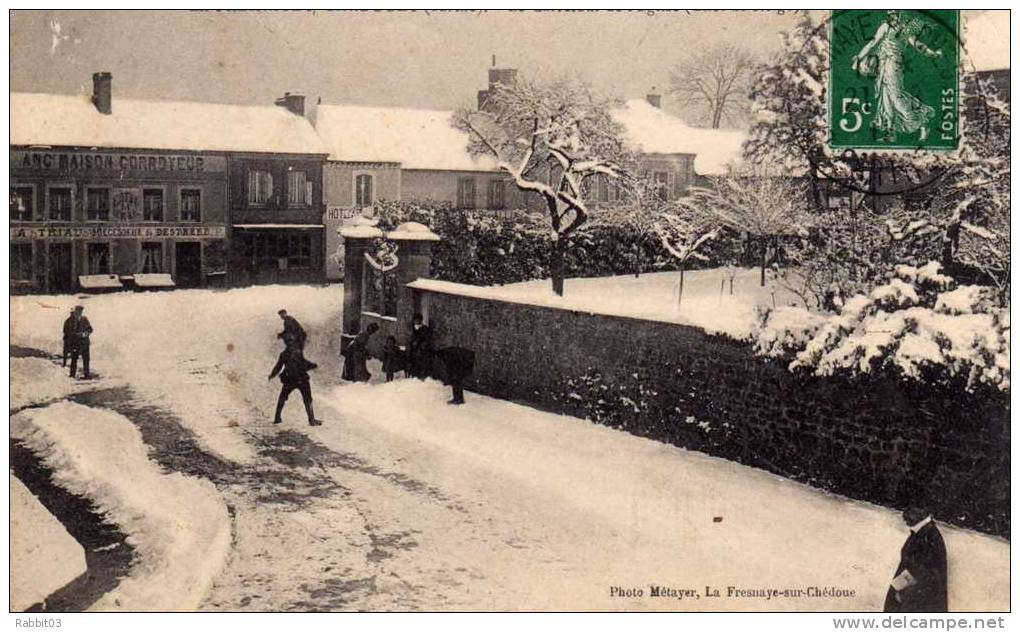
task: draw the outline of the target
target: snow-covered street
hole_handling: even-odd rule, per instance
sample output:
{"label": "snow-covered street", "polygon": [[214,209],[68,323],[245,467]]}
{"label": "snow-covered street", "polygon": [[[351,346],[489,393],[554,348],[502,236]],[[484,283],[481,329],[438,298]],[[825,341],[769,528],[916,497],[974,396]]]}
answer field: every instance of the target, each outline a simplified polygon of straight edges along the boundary
{"label": "snow-covered street", "polygon": [[[123,507],[110,513],[143,555],[166,557],[130,571],[134,606],[162,610],[194,606],[163,593],[146,605],[137,596],[178,585],[210,587],[197,602],[200,610],[306,611],[311,610],[788,610],[880,611],[908,529],[893,510],[839,498],[765,472],[562,416],[468,393],[466,406],[448,407],[449,390],[436,382],[404,379],[382,384],[377,363],[371,384],[343,384],[339,379],[340,285],[325,287],[270,286],[217,292],[196,290],[93,296],[26,296],[11,298],[12,346],[59,355],[61,323],[73,305],[81,303],[94,328],[91,364],[99,380],[73,383],[43,358],[12,358],[12,414],[23,437],[45,432],[52,442],[102,436],[112,450],[110,467],[91,468],[100,479],[115,466],[153,492],[146,499],[106,484],[78,485],[107,507]],[[976,611],[1009,610],[1009,542],[942,525],[949,554],[950,609]],[[309,333],[306,356],[320,366],[311,376],[319,427],[307,426],[299,396],[291,395],[280,427],[271,422],[280,382],[266,379],[279,352],[280,307],[296,317]],[[218,495],[230,522],[230,542],[220,565],[212,542],[189,542],[194,533],[217,533]],[[143,441],[150,461],[138,462],[133,446]],[[792,592],[767,598],[756,592],[770,589]],[[185,516],[172,528],[166,514]],[[669,589],[653,597],[652,586]]]}

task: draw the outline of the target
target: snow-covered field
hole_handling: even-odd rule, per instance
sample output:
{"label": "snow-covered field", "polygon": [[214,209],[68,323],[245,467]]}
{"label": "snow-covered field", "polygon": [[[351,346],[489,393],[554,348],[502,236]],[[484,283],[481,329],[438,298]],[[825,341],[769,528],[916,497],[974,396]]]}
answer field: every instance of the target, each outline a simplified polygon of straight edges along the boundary
{"label": "snow-covered field", "polygon": [[86,566],[84,551],[81,545],[69,534],[65,528],[18,479],[10,474],[10,506],[11,510],[10,533],[11,550],[9,595],[11,611],[22,611],[41,601],[85,572]]}
{"label": "snow-covered field", "polygon": [[[228,560],[198,608],[213,610],[621,610],[879,610],[907,531],[894,511],[829,495],[771,474],[558,415],[469,394],[465,407],[447,407],[449,391],[434,381],[399,380],[390,384],[340,384],[337,358],[341,289],[336,287],[266,287],[220,292],[185,291],[163,294],[114,294],[81,300],[94,327],[93,364],[102,379],[126,383],[143,403],[172,411],[201,448],[226,460],[233,469],[217,478],[217,492],[231,509],[233,541]],[[1001,539],[943,527],[950,554],[950,606],[957,610],[996,610],[1009,608],[1009,544]],[[305,426],[299,398],[290,398],[281,427],[270,424],[279,383],[265,380],[279,350],[277,308],[286,307],[310,331],[306,355],[321,366],[311,375],[321,427]],[[61,322],[74,297],[17,297],[12,300],[13,343],[58,352]],[[619,279],[569,281],[566,289],[587,284],[616,287],[615,302],[661,290],[668,301],[676,298],[670,275],[642,275],[630,289]],[[852,597],[763,599],[727,597],[727,589],[835,587],[853,591]],[[701,598],[649,598],[649,584],[696,590]],[[174,478],[149,473],[138,479],[147,490],[172,492]],[[122,471],[145,470],[133,439],[130,458],[112,457]],[[123,429],[125,421],[100,410],[91,423]],[[643,587],[644,597],[613,597],[611,588]],[[66,428],[69,445],[90,443],[85,432]],[[150,538],[164,527],[132,523]],[[718,296],[719,278],[700,280]],[[61,403],[68,418],[82,406]],[[707,597],[705,586],[720,588],[720,598]],[[684,287],[687,291],[699,282],[695,273]],[[20,362],[11,371],[32,370]]]}
{"label": "snow-covered field", "polygon": [[769,278],[764,287],[760,286],[760,271],[756,269],[737,269],[734,274],[731,293],[730,276],[725,269],[689,270],[684,275],[683,299],[678,302],[679,272],[663,272],[611,277],[566,279],[563,297],[554,296],[549,280],[537,280],[486,289],[493,298],[584,311],[693,325],[715,333],[723,333],[736,337],[746,337],[751,331],[755,321],[757,308],[802,304],[798,298]]}

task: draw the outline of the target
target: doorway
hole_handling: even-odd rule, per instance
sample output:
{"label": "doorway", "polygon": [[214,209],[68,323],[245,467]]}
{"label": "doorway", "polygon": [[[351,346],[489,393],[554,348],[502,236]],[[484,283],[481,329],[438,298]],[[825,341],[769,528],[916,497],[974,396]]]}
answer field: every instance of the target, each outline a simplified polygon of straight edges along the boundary
{"label": "doorway", "polygon": [[70,243],[49,243],[48,248],[48,292],[56,294],[74,292],[75,286],[72,265],[72,247]]}
{"label": "doorway", "polygon": [[175,246],[176,270],[175,282],[178,287],[199,287],[202,282],[201,243],[197,242],[177,242]]}

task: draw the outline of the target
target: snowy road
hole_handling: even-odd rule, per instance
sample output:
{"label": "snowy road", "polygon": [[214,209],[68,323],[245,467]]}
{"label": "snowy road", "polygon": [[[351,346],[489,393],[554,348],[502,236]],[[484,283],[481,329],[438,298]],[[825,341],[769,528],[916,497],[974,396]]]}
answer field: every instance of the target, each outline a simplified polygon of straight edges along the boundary
{"label": "snowy road", "polygon": [[[336,352],[339,288],[269,288],[214,293],[190,292],[92,297],[83,302],[95,329],[93,363],[104,381],[124,388],[77,397],[77,402],[116,410],[140,426],[152,458],[163,467],[211,480],[231,512],[233,539],[229,557],[200,608],[208,610],[879,610],[906,531],[893,511],[833,497],[766,473],[567,418],[473,395],[465,407],[446,407],[448,392],[436,383],[400,380],[391,384],[339,385]],[[1002,540],[944,527],[950,553],[951,607],[957,610],[1008,609],[1009,544]],[[321,365],[312,380],[321,427],[306,426],[298,397],[289,402],[280,428],[269,424],[279,383],[265,380],[278,350],[279,307],[286,307],[310,332],[307,356]],[[61,320],[74,299],[67,297],[25,297],[12,300],[13,344],[56,351]],[[769,598],[746,592],[770,588],[804,592]],[[651,585],[692,592],[652,597]],[[814,588],[843,590],[845,596],[815,596]]]}

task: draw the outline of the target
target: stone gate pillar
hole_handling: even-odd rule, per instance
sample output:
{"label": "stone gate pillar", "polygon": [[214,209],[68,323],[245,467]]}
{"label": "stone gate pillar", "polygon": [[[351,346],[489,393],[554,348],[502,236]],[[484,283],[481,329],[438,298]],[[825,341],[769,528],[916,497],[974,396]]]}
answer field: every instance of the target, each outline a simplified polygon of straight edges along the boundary
{"label": "stone gate pillar", "polygon": [[344,266],[342,332],[341,350],[346,349],[346,345],[361,329],[361,321],[364,269],[367,264],[364,255],[370,250],[374,240],[384,235],[375,225],[375,221],[360,216],[339,231],[344,243]]}
{"label": "stone gate pillar", "polygon": [[400,225],[393,231],[387,234],[387,238],[398,244],[397,256],[398,264],[395,271],[397,287],[397,303],[396,307],[397,327],[396,337],[401,344],[405,344],[409,338],[412,318],[414,313],[413,292],[406,285],[420,278],[430,278],[430,272],[434,246],[441,238],[424,225],[416,222],[407,222]]}

